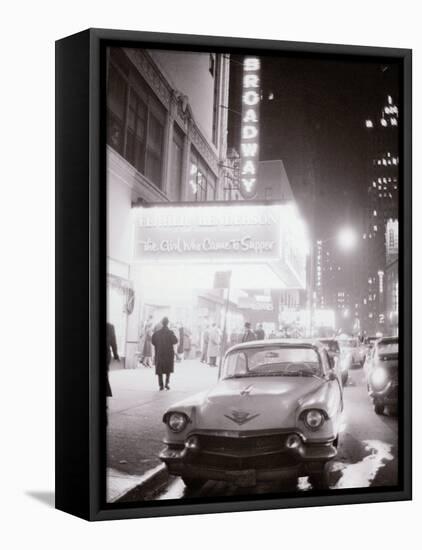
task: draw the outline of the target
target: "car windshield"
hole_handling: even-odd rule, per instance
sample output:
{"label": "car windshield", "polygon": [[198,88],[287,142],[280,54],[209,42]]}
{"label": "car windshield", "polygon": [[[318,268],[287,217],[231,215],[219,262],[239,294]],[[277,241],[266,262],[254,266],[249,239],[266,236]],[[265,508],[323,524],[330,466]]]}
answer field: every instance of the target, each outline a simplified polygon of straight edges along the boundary
{"label": "car windshield", "polygon": [[337,353],[340,351],[338,342],[335,340],[321,340],[321,342],[330,352],[334,352]]}
{"label": "car windshield", "polygon": [[232,378],[240,378],[252,376],[317,376],[321,377],[324,373],[319,354],[316,349],[308,347],[285,347],[272,346],[264,348],[251,348],[235,350],[228,354],[224,362],[222,376],[223,379]]}

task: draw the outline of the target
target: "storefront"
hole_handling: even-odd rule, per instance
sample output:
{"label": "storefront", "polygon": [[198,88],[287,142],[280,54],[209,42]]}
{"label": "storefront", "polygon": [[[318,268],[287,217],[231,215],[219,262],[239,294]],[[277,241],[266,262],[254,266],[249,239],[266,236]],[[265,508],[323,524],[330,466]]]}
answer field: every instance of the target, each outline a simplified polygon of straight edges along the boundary
{"label": "storefront", "polygon": [[[275,289],[304,289],[306,282],[306,258],[308,247],[305,227],[293,203],[277,204],[255,204],[240,202],[234,204],[227,203],[171,205],[153,205],[134,207],[131,212],[133,261],[130,266],[130,279],[133,285],[134,297],[132,313],[128,314],[125,353],[129,367],[134,364],[142,328],[151,315],[155,324],[166,314],[175,329],[182,326],[189,332],[192,349],[191,356],[199,354],[202,335],[205,329],[215,323],[222,329],[226,325],[228,341],[231,333],[239,333],[250,316],[244,304],[263,301],[258,308],[250,305],[249,309],[254,310],[253,323],[270,319],[271,302],[264,304],[263,297]],[[256,314],[260,307],[265,313],[265,319]]]}

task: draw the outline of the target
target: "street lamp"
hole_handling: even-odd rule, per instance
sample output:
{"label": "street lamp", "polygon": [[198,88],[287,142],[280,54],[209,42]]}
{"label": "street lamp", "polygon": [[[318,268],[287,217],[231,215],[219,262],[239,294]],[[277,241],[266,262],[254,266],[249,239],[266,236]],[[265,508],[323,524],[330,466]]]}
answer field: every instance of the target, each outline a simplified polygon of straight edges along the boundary
{"label": "street lamp", "polygon": [[337,236],[337,241],[339,246],[342,250],[347,251],[353,249],[356,245],[357,241],[357,237],[356,233],[351,227],[346,227],[341,229]]}

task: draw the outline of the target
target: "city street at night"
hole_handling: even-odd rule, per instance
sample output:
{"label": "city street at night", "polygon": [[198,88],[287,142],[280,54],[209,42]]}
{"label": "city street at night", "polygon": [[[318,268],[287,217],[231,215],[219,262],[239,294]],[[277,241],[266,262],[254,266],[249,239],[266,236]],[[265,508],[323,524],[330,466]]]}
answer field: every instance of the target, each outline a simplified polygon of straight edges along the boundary
{"label": "city street at night", "polygon": [[[130,501],[142,498],[177,499],[181,498],[210,497],[278,492],[286,490],[282,483],[260,484],[253,488],[245,488],[221,482],[208,481],[200,489],[188,490],[180,478],[170,477],[165,486],[161,486],[158,492],[153,491],[146,496],[141,485],[138,491],[133,490],[144,474],[160,465],[157,455],[163,446],[164,425],[162,421],[162,413],[173,402],[182,399],[193,392],[203,390],[197,376],[191,376],[200,369],[202,383],[213,384],[217,375],[217,370],[194,361],[189,361],[177,367],[171,391],[165,393],[157,391],[155,377],[149,368],[126,371],[115,371],[111,373],[111,382],[115,387],[116,398],[110,399],[109,454],[109,481],[115,489],[113,495],[125,500],[124,491],[130,492]],[[385,415],[377,415],[367,394],[363,368],[350,371],[350,379],[344,390],[344,410],[337,458],[330,465],[330,488],[334,489],[362,487],[393,486],[397,481],[397,417],[388,410]],[[300,491],[310,491],[312,487],[307,478],[301,477],[296,488]],[[123,379],[131,379],[131,391],[124,391],[122,387]],[[139,399],[139,386],[143,389]]]}
{"label": "city street at night", "polygon": [[274,493],[399,487],[400,424],[399,289],[400,92],[397,64],[283,56],[227,54],[116,47],[108,51],[107,202],[107,361],[109,382],[107,418],[107,498],[108,502]]}

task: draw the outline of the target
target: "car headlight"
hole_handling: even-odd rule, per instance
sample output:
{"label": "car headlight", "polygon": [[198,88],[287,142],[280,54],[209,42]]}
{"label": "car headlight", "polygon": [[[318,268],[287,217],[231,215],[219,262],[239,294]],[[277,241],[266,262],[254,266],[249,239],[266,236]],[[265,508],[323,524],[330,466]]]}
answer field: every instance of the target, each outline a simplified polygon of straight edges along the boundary
{"label": "car headlight", "polygon": [[371,375],[371,380],[372,384],[376,389],[380,389],[384,387],[388,381],[388,377],[386,372],[384,368],[378,367],[379,368],[375,368]]}
{"label": "car headlight", "polygon": [[183,431],[188,423],[188,417],[183,413],[173,412],[166,415],[166,419],[165,420],[170,429],[174,432],[179,433]]}
{"label": "car headlight", "polygon": [[320,428],[324,422],[324,415],[321,410],[315,409],[311,409],[303,413],[303,419],[305,424],[308,428],[312,430],[316,430]]}

